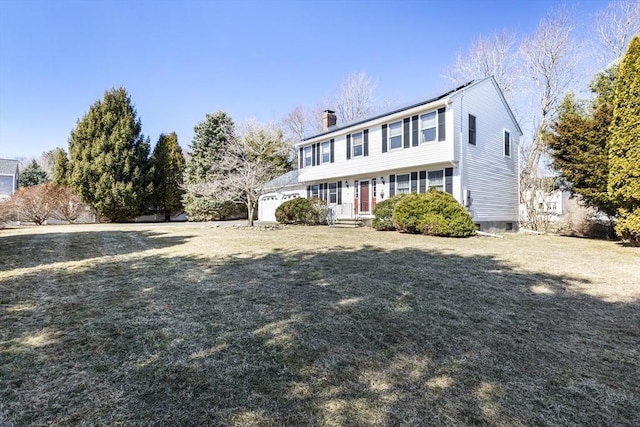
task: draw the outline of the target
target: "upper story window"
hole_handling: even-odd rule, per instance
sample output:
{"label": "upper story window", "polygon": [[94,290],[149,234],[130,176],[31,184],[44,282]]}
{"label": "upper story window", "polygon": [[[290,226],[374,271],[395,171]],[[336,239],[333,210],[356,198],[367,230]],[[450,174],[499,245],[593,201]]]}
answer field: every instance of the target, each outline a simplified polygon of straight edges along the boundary
{"label": "upper story window", "polygon": [[420,116],[421,126],[421,141],[422,143],[434,141],[436,140],[436,117],[436,112],[434,111]]}
{"label": "upper story window", "polygon": [[476,145],[476,117],[473,115],[469,114],[468,117],[468,140],[469,144]]}
{"label": "upper story window", "polygon": [[511,155],[511,142],[510,133],[508,130],[504,130],[504,134],[503,138],[504,144],[504,156],[506,157],[510,157]]}
{"label": "upper story window", "polygon": [[403,148],[402,131],[402,121],[400,121],[389,124],[389,143],[390,149]]}
{"label": "upper story window", "polygon": [[331,159],[331,157],[330,153],[331,153],[330,147],[330,143],[328,140],[327,142],[323,142],[321,145],[321,163],[329,163]]}
{"label": "upper story window", "polygon": [[363,154],[363,134],[362,132],[358,132],[351,135],[352,143],[352,155],[353,157],[362,156]]}
{"label": "upper story window", "polygon": [[424,143],[436,141],[444,141],[446,138],[446,121],[445,108],[442,108],[435,111],[420,115],[420,142]]}
{"label": "upper story window", "polygon": [[304,161],[303,165],[306,167],[307,166],[311,166],[312,164],[312,147],[310,146],[306,146],[308,147],[304,147],[303,155]]}

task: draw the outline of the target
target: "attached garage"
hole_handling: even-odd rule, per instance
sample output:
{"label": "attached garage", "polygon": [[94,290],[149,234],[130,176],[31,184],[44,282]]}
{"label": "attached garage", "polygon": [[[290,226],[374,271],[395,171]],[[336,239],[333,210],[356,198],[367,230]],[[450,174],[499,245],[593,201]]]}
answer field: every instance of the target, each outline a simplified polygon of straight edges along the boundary
{"label": "attached garage", "polygon": [[275,212],[278,206],[288,200],[299,197],[306,197],[306,187],[302,184],[298,182],[298,171],[294,170],[280,177],[265,185],[264,192],[260,197],[258,203],[258,220],[262,222],[276,222]]}

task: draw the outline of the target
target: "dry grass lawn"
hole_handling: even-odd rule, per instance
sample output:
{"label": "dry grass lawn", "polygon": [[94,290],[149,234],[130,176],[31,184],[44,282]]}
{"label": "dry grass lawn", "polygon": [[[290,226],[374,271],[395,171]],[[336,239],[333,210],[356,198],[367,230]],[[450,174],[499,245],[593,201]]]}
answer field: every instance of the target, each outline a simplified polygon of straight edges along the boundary
{"label": "dry grass lawn", "polygon": [[599,426],[640,425],[640,251],[611,242],[544,236],[507,235],[505,239],[477,238],[458,240],[351,229],[292,227],[275,230],[220,228],[188,224],[169,225],[104,225],[35,227],[0,231],[0,425],[39,425],[394,426],[398,425]]}

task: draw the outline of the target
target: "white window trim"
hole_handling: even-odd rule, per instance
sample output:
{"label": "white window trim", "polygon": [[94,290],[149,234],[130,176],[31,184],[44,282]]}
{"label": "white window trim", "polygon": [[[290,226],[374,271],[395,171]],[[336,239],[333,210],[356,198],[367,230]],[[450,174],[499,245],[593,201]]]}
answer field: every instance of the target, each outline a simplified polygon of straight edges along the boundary
{"label": "white window trim", "polygon": [[[426,179],[426,190],[428,191],[432,188],[436,188],[437,190],[442,191],[444,192],[446,187],[446,176],[445,169],[436,169],[434,170],[427,170]],[[440,185],[438,186],[433,186],[431,185],[431,181],[429,177],[429,174],[433,172],[441,172],[442,174],[441,180],[442,180]]]}
{"label": "white window trim", "polygon": [[[437,109],[432,111],[428,111],[419,115],[419,136],[420,144],[428,144],[438,142],[438,113]],[[434,114],[435,118],[435,122],[434,125],[427,128],[424,127],[422,117],[428,114]],[[431,128],[435,128],[435,136],[433,140],[427,141],[423,141],[423,131]]]}
{"label": "white window trim", "polygon": [[[313,162],[313,151],[311,146],[305,146],[303,150],[303,167],[308,167],[312,166]],[[309,162],[307,165],[307,157],[309,160]],[[309,154],[308,158],[307,153],[309,153]]]}
{"label": "white window trim", "polygon": [[[404,123],[403,118],[399,120],[395,121],[388,124],[387,137],[388,150],[391,151],[399,150],[404,148]],[[391,141],[392,136],[391,135],[391,125],[396,123],[400,123],[400,146],[398,147],[392,148]]]}
{"label": "white window trim", "polygon": [[[364,133],[363,131],[359,131],[351,134],[351,158],[359,157],[363,157],[364,155]],[[353,142],[355,141],[354,136],[356,135],[360,135],[360,143],[358,144],[361,148],[361,153],[359,154],[355,154],[355,150],[356,144]]]}
{"label": "white window trim", "polygon": [[[330,141],[326,141],[319,144],[320,154],[320,164],[326,164],[331,162],[331,150]],[[324,161],[324,148],[326,144],[327,150],[327,155],[329,156],[327,161]]]}
{"label": "white window trim", "polygon": [[[411,173],[407,173],[405,174],[397,174],[395,178],[395,194],[409,194],[411,191]],[[400,188],[398,184],[400,181],[398,178],[401,176],[407,176],[407,192],[400,192]]]}

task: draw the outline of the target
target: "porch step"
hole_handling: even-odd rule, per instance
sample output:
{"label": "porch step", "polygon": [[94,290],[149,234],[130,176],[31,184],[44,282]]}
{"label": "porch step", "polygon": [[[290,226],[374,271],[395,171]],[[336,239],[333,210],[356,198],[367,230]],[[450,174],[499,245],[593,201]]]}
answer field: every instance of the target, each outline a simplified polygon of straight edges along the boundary
{"label": "porch step", "polygon": [[363,225],[361,220],[360,219],[350,218],[346,218],[342,219],[336,219],[334,223],[330,226],[332,227],[337,228],[355,228],[360,227]]}

